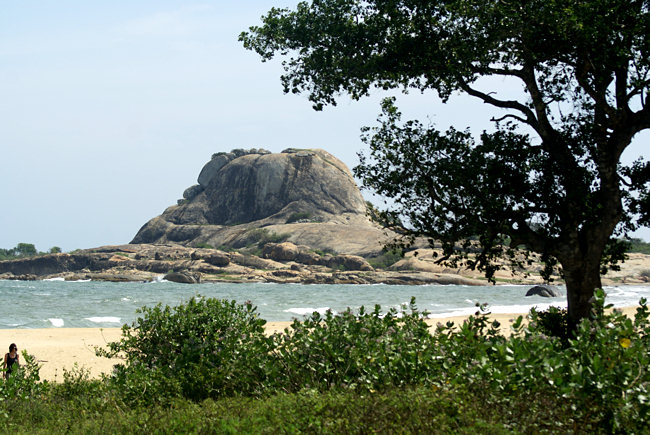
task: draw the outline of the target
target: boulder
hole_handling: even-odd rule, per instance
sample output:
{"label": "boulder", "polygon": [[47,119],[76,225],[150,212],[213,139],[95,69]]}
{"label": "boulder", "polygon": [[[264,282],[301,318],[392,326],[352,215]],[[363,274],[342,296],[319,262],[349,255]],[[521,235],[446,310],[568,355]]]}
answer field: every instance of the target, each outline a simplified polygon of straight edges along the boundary
{"label": "boulder", "polygon": [[320,264],[321,256],[314,252],[305,250],[300,250],[295,260],[296,262],[307,265],[315,265]]}
{"label": "boulder", "polygon": [[178,283],[195,284],[200,283],[201,279],[200,278],[200,274],[188,272],[189,271],[180,271],[178,272],[171,272],[166,274],[163,279],[169,281]]}
{"label": "boulder", "polygon": [[277,261],[292,261],[296,260],[300,252],[298,248],[295,244],[288,242],[282,243],[269,243],[265,245],[262,251],[262,257],[264,258],[271,259]]}
{"label": "boulder", "polygon": [[539,285],[533,287],[528,290],[525,296],[535,296],[535,295],[543,297],[559,297],[563,296],[561,292],[556,287],[547,285]]}
{"label": "boulder", "polygon": [[183,198],[188,201],[193,199],[201,193],[204,189],[201,185],[195,185],[186,189],[183,194]]}
{"label": "boulder", "polygon": [[220,252],[196,252],[196,251],[191,253],[191,260],[202,260],[211,265],[219,267],[227,267],[230,263],[230,257],[226,253]]}
{"label": "boulder", "polygon": [[341,267],[345,270],[350,271],[370,271],[374,270],[367,261],[363,258],[359,256],[349,255],[337,255],[330,260],[328,266],[334,268]]}
{"label": "boulder", "polygon": [[[248,239],[258,231],[265,231],[271,237],[270,241],[286,240],[298,245],[306,245],[312,250],[336,250],[340,253],[365,256],[379,253],[391,235],[371,222],[366,213],[366,203],[349,169],[335,157],[321,149],[288,149],[280,153],[270,153],[264,150],[253,149],[214,154],[198,176],[198,185],[188,188],[177,205],[170,206],[159,216],[152,218],[138,232],[131,243],[138,244],[162,244],[175,243],[190,247],[199,243],[236,248],[248,247],[252,242]],[[296,216],[307,216],[310,218],[296,220]]]}

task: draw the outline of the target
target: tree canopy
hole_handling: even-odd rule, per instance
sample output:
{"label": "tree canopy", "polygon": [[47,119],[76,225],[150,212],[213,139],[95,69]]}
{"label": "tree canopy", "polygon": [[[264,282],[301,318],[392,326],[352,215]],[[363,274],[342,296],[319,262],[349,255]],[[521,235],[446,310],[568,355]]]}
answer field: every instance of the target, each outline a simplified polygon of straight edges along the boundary
{"label": "tree canopy", "polygon": [[[621,164],[621,156],[636,134],[650,127],[650,37],[650,0],[436,0],[317,0],[299,3],[295,10],[273,8],[263,19],[263,26],[252,27],[239,37],[245,47],[257,51],[265,61],[278,54],[285,56],[282,82],[286,92],[307,93],[316,110],[336,103],[336,98],[344,93],[358,99],[375,89],[434,90],[443,101],[459,91],[504,111],[492,132],[485,132],[478,138],[453,128],[444,133],[415,121],[403,122],[393,99],[384,101],[378,127],[365,129],[364,140],[371,148],[355,171],[366,186],[394,199],[396,206],[381,215],[385,223],[401,226],[408,236],[422,236],[443,241],[445,259],[461,254],[457,244],[478,236],[481,252],[469,263],[491,275],[497,267],[493,260],[504,255],[518,262],[513,248],[522,245],[541,254],[549,268],[558,263],[567,286],[569,313],[574,324],[588,315],[594,290],[601,286],[602,266],[621,259],[623,251],[613,237],[650,223],[650,164],[641,160],[627,167]],[[501,77],[521,88],[521,98],[506,97],[482,88],[481,78]]]}

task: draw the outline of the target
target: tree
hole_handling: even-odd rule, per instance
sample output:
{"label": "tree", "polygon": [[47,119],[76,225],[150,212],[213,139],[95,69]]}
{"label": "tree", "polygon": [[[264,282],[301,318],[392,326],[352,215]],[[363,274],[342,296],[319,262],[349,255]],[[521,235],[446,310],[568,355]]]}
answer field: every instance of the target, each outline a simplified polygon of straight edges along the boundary
{"label": "tree", "polygon": [[[497,268],[494,259],[505,256],[515,262],[526,261],[514,254],[518,245],[540,254],[547,265],[546,273],[557,264],[566,284],[569,316],[572,326],[589,315],[594,289],[601,287],[601,273],[623,257],[623,248],[613,237],[650,223],[650,163],[639,161],[627,167],[621,164],[621,156],[636,134],[650,127],[650,106],[648,99],[650,76],[650,0],[373,0],[317,0],[299,3],[295,11],[275,8],[262,18],[264,25],[253,27],[239,37],[246,48],[257,51],[265,61],[277,54],[285,56],[283,82],[285,92],[307,93],[316,110],[336,103],[336,97],[345,92],[357,100],[375,89],[434,90],[445,103],[454,92],[465,93],[504,112],[491,133],[484,132],[477,141],[469,132],[451,129],[444,133],[415,121],[403,123],[393,100],[385,100],[379,126],[365,131],[364,141],[370,145],[370,156],[364,156],[355,171],[366,186],[394,199],[395,206],[380,215],[386,224],[399,225],[408,237],[423,236],[443,242],[444,262],[460,258],[491,276]],[[522,87],[522,98],[507,98],[481,89],[481,78],[498,77]],[[469,247],[471,236],[477,238],[477,256],[469,258],[459,246]]]}
{"label": "tree", "polygon": [[18,243],[14,250],[17,256],[22,257],[34,256],[38,254],[38,252],[34,244],[24,243]]}

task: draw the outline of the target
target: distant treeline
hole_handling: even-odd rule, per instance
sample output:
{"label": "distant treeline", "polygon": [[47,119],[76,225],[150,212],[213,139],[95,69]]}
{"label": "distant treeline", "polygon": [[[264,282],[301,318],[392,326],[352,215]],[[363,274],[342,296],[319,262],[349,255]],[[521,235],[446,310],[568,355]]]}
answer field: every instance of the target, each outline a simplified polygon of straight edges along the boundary
{"label": "distant treeline", "polygon": [[6,249],[0,248],[0,260],[4,260],[20,258],[42,255],[50,253],[58,253],[62,252],[61,248],[56,246],[52,247],[48,252],[38,252],[34,244],[24,243],[19,243],[16,247],[10,249]]}
{"label": "distant treeline", "polygon": [[642,240],[643,239],[634,238],[629,241],[630,246],[627,251],[631,253],[637,253],[650,254],[650,244]]}
{"label": "distant treeline", "polygon": [[[34,244],[26,243],[18,243],[16,247],[9,249],[0,248],[0,260],[5,260],[29,257],[33,256],[57,253],[61,253],[62,251],[60,247],[54,246],[44,253],[37,250]],[[638,238],[632,238],[627,241],[628,245],[627,252],[632,253],[641,253],[650,255],[650,243]]]}

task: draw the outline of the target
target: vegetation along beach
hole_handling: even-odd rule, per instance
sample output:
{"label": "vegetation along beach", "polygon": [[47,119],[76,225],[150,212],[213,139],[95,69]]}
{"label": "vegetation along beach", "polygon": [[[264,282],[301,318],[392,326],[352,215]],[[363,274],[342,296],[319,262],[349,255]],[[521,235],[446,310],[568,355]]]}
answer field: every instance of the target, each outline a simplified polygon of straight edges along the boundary
{"label": "vegetation along beach", "polygon": [[[0,429],[14,433],[650,433],[650,257],[646,240],[650,224],[650,0],[412,1],[313,0],[296,3],[264,1],[217,5],[145,1],[137,3],[79,3],[70,14],[66,2],[29,8],[20,2],[6,8],[0,50],[4,112],[3,203],[0,262],[0,337],[9,347],[0,389]],[[74,250],[55,246],[43,253],[18,238],[62,229],[73,240],[102,240]],[[267,78],[278,77],[286,98],[269,97]],[[110,235],[129,221],[129,238]],[[360,107],[375,103],[373,122]],[[362,133],[336,137],[352,124]],[[427,103],[424,114],[410,104],[415,100]],[[72,167],[63,153],[75,149]],[[57,226],[59,211],[69,219]]]}

